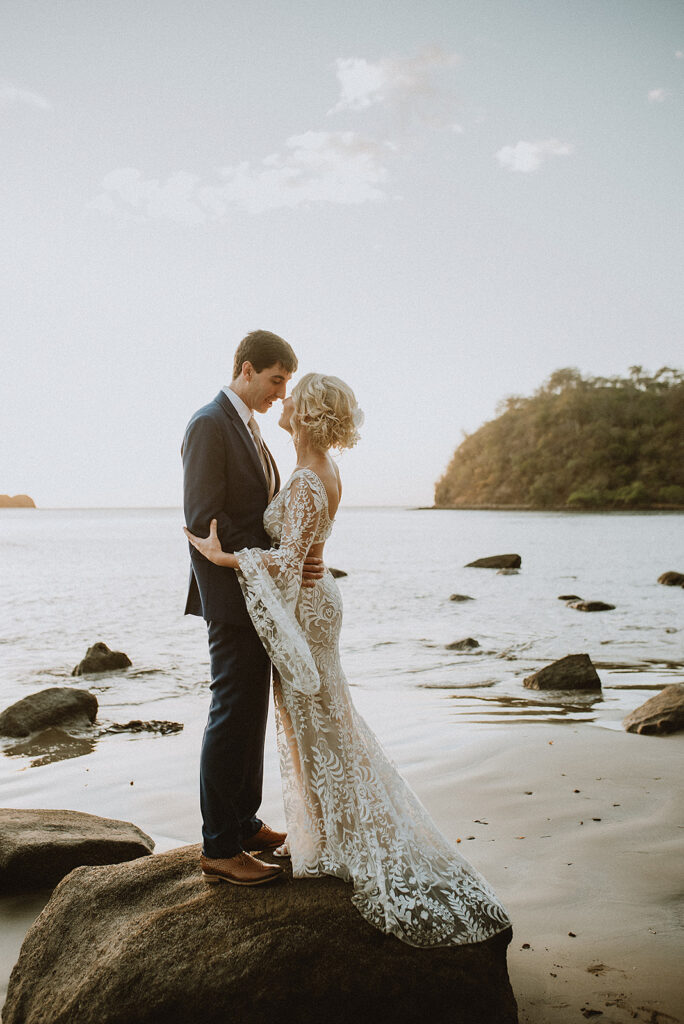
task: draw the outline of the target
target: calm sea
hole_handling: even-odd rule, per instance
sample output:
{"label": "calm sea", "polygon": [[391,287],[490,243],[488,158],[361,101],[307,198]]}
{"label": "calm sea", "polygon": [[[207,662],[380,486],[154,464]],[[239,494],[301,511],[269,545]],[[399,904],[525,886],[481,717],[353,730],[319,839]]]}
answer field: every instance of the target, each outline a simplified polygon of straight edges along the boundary
{"label": "calm sea", "polygon": [[[684,571],[684,516],[680,514],[590,514],[442,511],[366,508],[341,510],[327,550],[327,563],[349,573],[340,583],[344,599],[343,661],[350,683],[385,713],[388,725],[401,718],[401,735],[408,744],[434,721],[513,728],[520,721],[590,722],[617,729],[623,716],[666,683],[682,679],[684,659],[684,590],[657,585],[657,577],[666,570]],[[72,668],[98,639],[128,654],[134,666],[126,672],[78,681],[98,694],[101,722],[156,718],[185,720],[206,715],[208,668],[205,628],[200,619],[182,616],[189,563],[180,510],[1,510],[0,515],[0,708],[43,687],[70,684]],[[603,682],[603,697],[549,696],[524,689],[523,676],[553,660],[579,651],[589,653]],[[513,551],[522,556],[522,570],[513,576],[463,566],[477,557]],[[564,593],[615,604],[615,611],[581,614],[557,598]],[[470,637],[481,645],[470,652],[448,651],[446,644]],[[470,596],[473,601],[450,602],[452,592]]]}

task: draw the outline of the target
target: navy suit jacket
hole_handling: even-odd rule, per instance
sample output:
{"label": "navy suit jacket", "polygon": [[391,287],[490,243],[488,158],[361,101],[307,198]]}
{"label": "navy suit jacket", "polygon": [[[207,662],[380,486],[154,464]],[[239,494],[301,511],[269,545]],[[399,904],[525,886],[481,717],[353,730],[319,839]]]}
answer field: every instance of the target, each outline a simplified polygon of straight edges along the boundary
{"label": "navy suit jacket", "polygon": [[[181,449],[184,469],[184,501],[185,523],[193,534],[203,537],[208,536],[211,519],[216,518],[219,538],[224,551],[234,552],[246,547],[270,548],[271,541],[263,526],[263,515],[268,503],[268,486],[260,460],[249,430],[226,395],[221,391],[213,401],[196,412],[188,424]],[[208,621],[248,624],[250,620],[236,573],[233,569],[214,565],[190,545],[191,569],[185,613],[203,616]],[[280,484],[277,468],[271,456],[277,491]]]}

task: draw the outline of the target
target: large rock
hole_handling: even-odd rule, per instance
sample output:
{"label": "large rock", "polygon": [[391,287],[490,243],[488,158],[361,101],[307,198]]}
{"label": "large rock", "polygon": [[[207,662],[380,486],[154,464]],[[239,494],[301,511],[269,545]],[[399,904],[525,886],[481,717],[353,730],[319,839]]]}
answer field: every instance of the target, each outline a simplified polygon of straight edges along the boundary
{"label": "large rock", "polygon": [[684,729],[684,683],[670,684],[633,711],[623,721],[623,726],[628,731],[638,733],[658,735],[670,734]]}
{"label": "large rock", "polygon": [[331,575],[336,579],[343,578],[348,575],[346,571],[335,568],[329,568]]}
{"label": "large rock", "polygon": [[673,571],[669,571],[662,574],[658,579],[658,583],[670,586],[679,586],[684,587],[684,574]]}
{"label": "large rock", "polygon": [[124,653],[110,650],[104,642],[97,642],[87,650],[85,657],[72,671],[72,676],[78,676],[88,673],[98,673],[130,667],[132,663],[128,656]]}
{"label": "large rock", "polygon": [[295,1021],[299,1024],[378,1024],[381,1020],[401,1024],[515,1024],[518,1014],[505,967],[510,930],[482,944],[418,950],[371,927],[351,904],[352,885],[330,877],[294,880],[287,874],[275,883],[254,889],[227,885],[207,886],[198,868],[199,846],[192,846],[111,868],[80,868],[64,879],[29,932],[11,976],[3,1016],[4,1024],[213,1024]]}
{"label": "large rock", "polygon": [[28,696],[15,703],[0,714],[0,735],[12,737],[25,737],[35,731],[59,724],[71,724],[79,726],[90,725],[95,719],[98,708],[97,698],[86,690],[63,687],[51,687]]}
{"label": "large rock", "polygon": [[577,600],[568,602],[568,607],[585,612],[595,612],[607,610],[614,610],[615,606],[606,602],[598,601],[592,601]]}
{"label": "large rock", "polygon": [[475,567],[501,569],[517,569],[521,567],[521,556],[518,554],[501,554],[503,555],[490,556],[478,559],[470,563],[467,563],[466,567]]}
{"label": "large rock", "polygon": [[601,690],[601,682],[588,654],[572,654],[564,657],[548,665],[524,679],[523,683],[526,688],[538,690]]}
{"label": "large rock", "polygon": [[117,863],[149,855],[155,846],[153,840],[136,826],[128,822],[104,818],[71,810],[17,809],[0,809],[0,891],[25,891],[54,885],[75,868],[82,865],[100,865]]}

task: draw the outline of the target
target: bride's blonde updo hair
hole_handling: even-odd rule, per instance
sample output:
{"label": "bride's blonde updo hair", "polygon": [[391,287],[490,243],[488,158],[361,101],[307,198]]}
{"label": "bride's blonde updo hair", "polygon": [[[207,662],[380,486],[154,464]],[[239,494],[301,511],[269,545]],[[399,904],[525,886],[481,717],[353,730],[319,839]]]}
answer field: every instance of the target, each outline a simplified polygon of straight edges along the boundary
{"label": "bride's blonde updo hair", "polygon": [[324,451],[333,448],[340,450],[353,447],[361,437],[358,430],[363,421],[363,414],[350,387],[338,377],[309,372],[293,387],[292,396],[294,405],[291,422],[295,442],[301,427],[305,426],[310,442],[314,447]]}

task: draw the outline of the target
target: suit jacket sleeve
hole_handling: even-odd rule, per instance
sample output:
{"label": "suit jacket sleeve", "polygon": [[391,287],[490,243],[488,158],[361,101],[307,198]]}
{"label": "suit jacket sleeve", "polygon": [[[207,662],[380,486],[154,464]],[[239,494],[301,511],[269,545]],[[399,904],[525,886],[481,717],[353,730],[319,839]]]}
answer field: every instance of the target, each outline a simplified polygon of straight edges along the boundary
{"label": "suit jacket sleeve", "polygon": [[225,510],[226,501],[230,482],[227,478],[225,444],[218,426],[209,416],[202,416],[193,420],[188,426],[183,443],[182,454],[184,473],[184,509],[186,525],[193,534],[203,537],[208,536],[211,519],[216,518],[218,534],[223,550],[231,552],[246,547],[260,546],[260,541],[256,536],[238,527]]}

